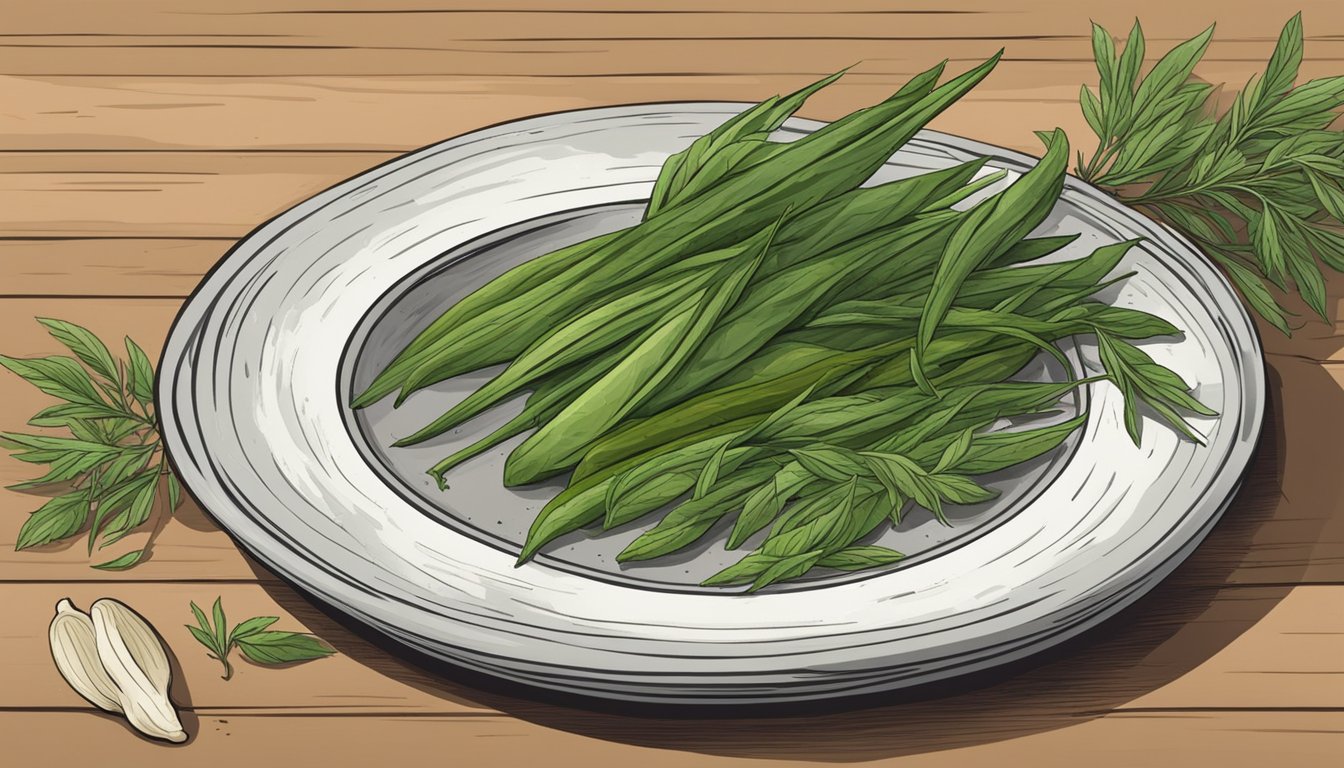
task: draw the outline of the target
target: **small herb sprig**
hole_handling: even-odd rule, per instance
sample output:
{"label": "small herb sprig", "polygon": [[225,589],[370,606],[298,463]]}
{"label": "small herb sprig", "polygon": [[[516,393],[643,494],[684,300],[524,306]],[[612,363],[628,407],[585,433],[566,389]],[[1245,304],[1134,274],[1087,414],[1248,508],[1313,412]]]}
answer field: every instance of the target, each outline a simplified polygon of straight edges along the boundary
{"label": "small herb sprig", "polygon": [[278,621],[278,617],[254,617],[238,623],[229,632],[221,597],[217,598],[212,605],[213,621],[192,601],[190,607],[198,626],[184,625],[195,639],[210,651],[209,657],[220,661],[224,669],[223,680],[232,678],[233,667],[228,658],[235,646],[252,662],[263,665],[276,665],[322,658],[334,654],[335,650],[314,635],[304,633],[268,630],[270,626]]}
{"label": "small herb sprig", "polygon": [[[115,358],[100,339],[83,327],[62,320],[38,318],[51,335],[74,354],[22,359],[0,355],[0,364],[61,403],[43,409],[28,421],[30,426],[68,429],[69,436],[42,434],[0,433],[0,441],[20,461],[48,465],[46,475],[10,487],[18,490],[53,489],[62,491],[32,513],[19,531],[15,547],[20,550],[70,538],[87,529],[88,551],[114,544],[150,520],[160,486],[166,484],[169,512],[180,504],[181,488],[163,453],[157,427],[153,397],[154,370],[144,350],[127,336],[124,340],[126,360]],[[144,548],[92,566],[104,570],[124,570],[142,560]]]}
{"label": "small herb sprig", "polygon": [[1097,95],[1083,85],[1080,98],[1084,117],[1100,141],[1090,159],[1078,154],[1077,175],[1184,233],[1222,267],[1250,305],[1267,321],[1289,335],[1289,313],[1270,289],[1286,290],[1289,277],[1310,309],[1325,318],[1325,284],[1319,263],[1344,272],[1344,132],[1330,129],[1344,103],[1344,76],[1320,78],[1295,86],[1304,48],[1300,13],[1286,24],[1264,72],[1250,80],[1221,117],[1212,116],[1208,105],[1215,86],[1189,80],[1212,38],[1213,27],[1173,48],[1144,77],[1139,74],[1146,46],[1137,20],[1122,51],[1118,53],[1112,36],[1102,27],[1093,25],[1093,48],[1100,79]]}

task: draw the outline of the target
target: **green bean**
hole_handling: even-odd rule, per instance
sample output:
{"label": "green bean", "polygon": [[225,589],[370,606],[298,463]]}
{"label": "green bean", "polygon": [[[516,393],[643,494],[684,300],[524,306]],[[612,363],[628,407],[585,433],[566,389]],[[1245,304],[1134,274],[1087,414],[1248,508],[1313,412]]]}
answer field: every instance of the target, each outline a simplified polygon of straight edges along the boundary
{"label": "green bean", "polygon": [[925,353],[964,281],[978,267],[997,258],[1041,223],[1053,207],[1061,190],[1068,159],[1068,143],[1062,131],[1056,130],[1042,160],[1002,193],[977,206],[949,238],[935,274],[918,328],[912,366],[916,382],[927,391],[933,390],[923,371]]}
{"label": "green bean", "polygon": [[577,462],[588,444],[599,437],[656,392],[660,384],[677,371],[727,310],[738,298],[763,258],[778,227],[778,221],[775,226],[763,231],[746,243],[740,264],[731,264],[722,270],[717,284],[705,289],[683,309],[673,311],[629,355],[523,443],[510,456],[505,466],[505,483],[509,485],[528,483],[561,471]]}

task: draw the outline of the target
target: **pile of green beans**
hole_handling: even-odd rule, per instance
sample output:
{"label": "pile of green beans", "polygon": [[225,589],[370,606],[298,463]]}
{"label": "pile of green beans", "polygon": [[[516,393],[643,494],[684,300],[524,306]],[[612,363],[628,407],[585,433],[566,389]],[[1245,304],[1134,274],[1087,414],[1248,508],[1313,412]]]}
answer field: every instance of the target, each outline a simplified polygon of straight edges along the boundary
{"label": "pile of green beans", "polygon": [[[974,477],[1022,463],[1053,450],[1084,422],[1085,414],[1061,423],[1004,431],[993,426],[1050,412],[1064,395],[1099,378],[1079,378],[1056,344],[1067,337],[1095,335],[1108,379],[1126,395],[1126,425],[1139,440],[1139,401],[1194,440],[1181,412],[1209,415],[1180,378],[1129,341],[1178,333],[1161,318],[1095,301],[1133,242],[1105,245],[1084,258],[1040,264],[1074,237],[1031,238],[1059,198],[1070,152],[1062,131],[1046,136],[1046,153],[1035,167],[994,195],[986,192],[1003,174],[982,175],[983,160],[873,186],[862,186],[906,141],[992,71],[998,56],[939,86],[942,64],[915,77],[891,97],[792,143],[771,142],[770,135],[812,95],[840,75],[747,109],[665,162],[641,223],[529,260],[454,305],[410,343],[352,404],[358,408],[396,394],[398,405],[420,388],[491,365],[509,363],[503,372],[398,446],[432,439],[527,391],[520,415],[429,470],[443,488],[450,469],[511,437],[532,431],[505,461],[504,482],[512,487],[572,472],[567,487],[538,514],[518,561],[522,564],[559,536],[597,524],[608,529],[663,515],[619,555],[622,561],[650,560],[689,547],[725,520],[733,520],[726,544],[734,549],[759,541],[742,560],[705,582],[759,588],[822,568],[854,570],[896,562],[901,553],[862,542],[886,523],[898,524],[912,505],[943,519],[943,505],[982,503],[995,495]],[[1014,374],[1043,352],[1069,372],[1065,381],[1039,384],[1013,381]]]}

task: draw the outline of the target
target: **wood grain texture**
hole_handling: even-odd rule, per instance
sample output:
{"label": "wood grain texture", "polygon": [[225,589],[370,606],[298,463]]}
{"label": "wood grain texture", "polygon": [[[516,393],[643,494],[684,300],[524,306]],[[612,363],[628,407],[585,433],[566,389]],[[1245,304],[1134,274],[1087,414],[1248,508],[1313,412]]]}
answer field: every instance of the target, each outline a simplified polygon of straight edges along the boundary
{"label": "wood grain texture", "polygon": [[[148,77],[0,76],[0,88],[9,95],[10,110],[0,116],[5,149],[50,151],[74,148],[103,150],[206,149],[359,150],[406,151],[488,125],[540,113],[655,100],[756,101],[770,94],[790,91],[816,78],[810,75],[778,75],[765,73],[693,76],[648,74],[593,77],[538,76],[367,76]],[[1043,85],[1044,71],[1018,71],[1012,62],[1003,64],[992,78],[998,87],[976,91],[931,124],[938,130],[966,134],[993,117],[995,140],[1017,149],[1034,150],[1039,145],[1030,131],[1059,124],[1080,137],[1087,130],[1076,104],[1078,87]],[[833,118],[886,97],[904,82],[905,77],[856,71],[818,95],[799,113],[804,117]],[[1082,79],[1096,76],[1081,65],[1071,65]]]}
{"label": "wood grain texture", "polygon": [[[162,632],[175,660],[174,700],[192,710],[219,709],[293,713],[426,713],[455,714],[505,711],[523,706],[523,700],[500,693],[478,693],[449,677],[437,679],[414,666],[391,658],[312,608],[284,586],[186,581],[168,584],[27,584],[6,586],[6,606],[12,621],[0,639],[0,711],[23,707],[93,709],[62,682],[53,665],[31,663],[49,653],[46,630],[57,598],[67,596],[84,611],[93,600],[110,595],[135,608]],[[915,721],[951,733],[955,712],[969,706],[984,710],[984,718],[1008,721],[1020,715],[1102,714],[1111,711],[1201,708],[1213,702],[1226,709],[1344,708],[1344,657],[1330,652],[1344,633],[1344,614],[1329,609],[1344,600],[1344,586],[1189,588],[1182,592],[1160,591],[1104,628],[1073,644],[1072,651],[1020,672],[1021,677],[919,706],[898,704],[910,695],[886,696],[880,704],[890,720]],[[206,608],[218,595],[234,623],[260,614],[280,617],[277,628],[316,632],[341,652],[335,656],[278,670],[253,665],[235,653],[235,677],[225,682],[220,665],[182,627],[191,621],[189,601]],[[984,702],[1023,704],[1019,713],[998,712]],[[1026,702],[1032,690],[1055,690],[1060,696]]]}
{"label": "wood grain texture", "polygon": [[3,294],[8,297],[98,296],[157,297],[183,298],[190,294],[202,277],[235,242],[232,238],[179,239],[175,238],[16,238],[0,239],[0,259],[5,275]]}
{"label": "wood grain texture", "polygon": [[[177,0],[70,1],[9,3],[0,41],[0,297],[0,305],[1,353],[24,355],[56,352],[31,316],[68,317],[112,338],[131,332],[154,356],[181,298],[228,247],[267,216],[394,154],[500,121],[551,111],[654,100],[754,100],[855,62],[854,74],[807,106],[803,115],[827,119],[882,97],[916,70],[946,56],[957,69],[1006,45],[1008,58],[973,95],[934,122],[934,127],[1030,152],[1037,146],[1029,131],[1060,124],[1077,140],[1088,135],[1075,103],[1078,84],[1096,82],[1085,43],[1089,18],[1122,35],[1135,15],[1143,19],[1153,55],[1217,18],[1218,36],[1198,74],[1209,81],[1239,84],[1260,67],[1283,20],[1300,7],[1308,36],[1304,75],[1336,74],[1344,67],[1344,19],[1333,0],[1239,7],[1203,3],[1018,0],[794,2],[790,0],[243,0],[209,6]],[[1247,489],[1200,550],[1159,589],[1096,633],[1013,677],[909,704],[879,702],[864,711],[733,722],[636,717],[533,702],[422,670],[363,642],[249,563],[201,512],[188,507],[156,531],[150,561],[124,574],[91,571],[81,546],[15,554],[11,541],[33,496],[0,490],[0,583],[16,611],[0,628],[0,735],[12,755],[51,763],[232,765],[302,749],[330,764],[384,761],[390,755],[453,760],[462,765],[784,765],[867,761],[914,766],[1035,765],[1321,765],[1344,752],[1339,591],[1344,583],[1344,485],[1329,449],[1344,428],[1344,281],[1333,279],[1328,323],[1303,319],[1292,340],[1267,334],[1275,413]],[[111,593],[150,613],[178,655],[193,738],[185,752],[137,740],[120,721],[91,713],[53,677],[41,640],[52,603],[66,593],[82,602]],[[281,671],[245,667],[226,684],[181,633],[185,601],[218,595],[237,613],[282,615],[285,627],[308,627],[336,643],[340,657]],[[16,428],[46,400],[0,373],[0,429]],[[0,484],[23,479],[30,468],[0,458]]]}
{"label": "wood grain texture", "polygon": [[265,220],[318,191],[392,157],[391,153],[276,153],[184,154],[131,152],[84,154],[48,153],[0,155],[0,228],[9,236],[96,236],[143,237],[150,236],[239,237]]}
{"label": "wood grain texture", "polygon": [[88,712],[22,712],[0,719],[0,737],[11,743],[39,739],[53,764],[72,764],[90,754],[85,739],[99,745],[100,756],[143,767],[179,766],[204,754],[216,765],[248,764],[260,755],[310,755],[319,750],[349,765],[377,764],[389,760],[448,760],[475,768],[512,768],[541,761],[559,768],[635,764],[648,768],[682,768],[686,766],[747,766],[783,768],[834,763],[930,768],[1025,765],[1041,768],[1074,768],[1082,755],[1096,768],[1130,768],[1137,765],[1217,765],[1229,768],[1254,768],[1268,764],[1313,766],[1344,749],[1344,714],[1333,712],[1226,712],[1126,713],[1088,719],[1063,718],[1038,726],[1014,726],[953,740],[927,731],[913,732],[898,724],[870,722],[862,729],[846,729],[819,740],[809,728],[801,738],[791,721],[773,721],[727,736],[703,735],[700,724],[655,721],[635,724],[632,736],[569,732],[513,717],[429,715],[360,717],[276,716],[224,709],[201,712],[185,720],[195,738],[178,748],[136,740],[122,722]]}

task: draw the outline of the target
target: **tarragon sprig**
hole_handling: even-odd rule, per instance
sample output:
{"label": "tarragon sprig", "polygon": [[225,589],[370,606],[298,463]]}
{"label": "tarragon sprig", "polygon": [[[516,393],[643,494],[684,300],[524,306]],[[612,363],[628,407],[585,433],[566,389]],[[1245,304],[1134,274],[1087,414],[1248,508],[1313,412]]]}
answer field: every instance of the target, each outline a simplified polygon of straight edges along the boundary
{"label": "tarragon sprig", "polygon": [[1325,285],[1319,263],[1344,272],[1344,132],[1330,128],[1344,102],[1344,76],[1320,78],[1295,86],[1304,48],[1300,13],[1286,24],[1263,73],[1251,79],[1220,118],[1211,115],[1208,105],[1214,86],[1189,80],[1212,36],[1213,27],[1173,48],[1144,76],[1139,75],[1145,47],[1142,29],[1136,22],[1121,53],[1106,29],[1093,25],[1093,48],[1100,79],[1097,95],[1084,86],[1080,95],[1083,114],[1100,143],[1090,158],[1078,157],[1077,174],[1184,233],[1221,266],[1249,303],[1262,317],[1285,333],[1289,333],[1288,313],[1269,288],[1287,289],[1289,278],[1312,311],[1325,317]]}
{"label": "tarragon sprig", "polygon": [[[115,358],[105,344],[87,329],[62,320],[39,318],[50,334],[74,354],[23,359],[0,355],[0,364],[61,403],[43,409],[27,422],[33,427],[65,429],[70,435],[0,433],[0,440],[19,461],[48,465],[46,475],[10,487],[20,490],[37,489],[61,491],[29,516],[19,531],[15,548],[21,550],[73,537],[87,528],[88,552],[114,544],[149,521],[161,485],[166,485],[169,511],[180,504],[181,488],[164,455],[157,427],[153,397],[154,370],[144,350],[128,337],[124,341],[126,359]],[[134,565],[144,556],[143,548],[92,567],[119,571]]]}
{"label": "tarragon sprig", "polygon": [[196,626],[184,625],[196,640],[210,650],[209,657],[220,662],[224,668],[223,680],[231,679],[234,670],[229,658],[231,651],[237,647],[247,659],[257,664],[271,666],[323,658],[335,653],[334,649],[316,636],[306,633],[270,630],[269,627],[278,621],[278,617],[260,616],[240,622],[229,629],[221,598],[217,598],[212,605],[213,622],[194,601],[190,603],[190,609],[197,622]]}

